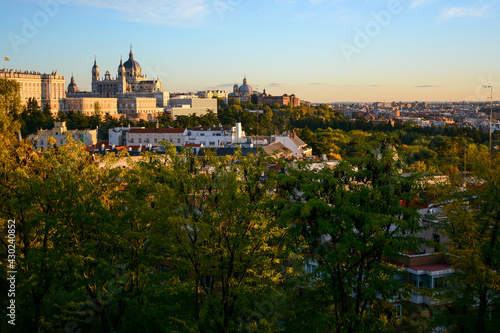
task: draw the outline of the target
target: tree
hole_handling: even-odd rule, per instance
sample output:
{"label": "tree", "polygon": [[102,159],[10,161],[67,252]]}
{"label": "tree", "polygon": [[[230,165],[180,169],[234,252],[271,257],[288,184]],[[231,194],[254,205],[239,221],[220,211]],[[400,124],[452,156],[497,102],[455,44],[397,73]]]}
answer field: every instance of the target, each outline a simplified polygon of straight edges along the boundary
{"label": "tree", "polygon": [[449,292],[442,295],[444,301],[449,305],[443,322],[456,331],[461,332],[469,331],[486,332],[496,332],[500,324],[500,317],[497,310],[500,302],[500,200],[500,157],[497,153],[493,158],[486,152],[477,152],[468,156],[468,186],[463,188],[463,179],[457,179],[449,186],[442,189],[443,199],[448,202],[444,210],[442,227],[449,239],[447,250],[450,254],[455,272],[449,280],[448,285]]}
{"label": "tree", "polygon": [[38,132],[44,125],[44,115],[40,109],[37,100],[33,98],[29,98],[27,104],[24,109],[21,115],[23,122],[22,132],[23,136],[30,134],[34,134]]}
{"label": "tree", "polygon": [[[71,142],[62,147],[50,148],[41,154],[33,150],[30,142],[24,141],[15,145],[11,143],[1,147],[2,163],[0,172],[1,178],[1,204],[0,217],[2,222],[13,218],[16,222],[16,253],[18,306],[24,308],[19,313],[18,326],[21,330],[37,332],[50,331],[54,321],[44,318],[47,307],[47,297],[65,294],[65,288],[75,287],[77,291],[82,285],[79,281],[94,278],[88,271],[97,270],[101,275],[105,272],[99,264],[99,259],[103,252],[109,257],[106,238],[112,236],[107,230],[111,224],[103,222],[109,217],[107,206],[109,194],[114,192],[116,181],[110,175],[114,173],[108,169],[99,169],[80,143]],[[2,238],[2,248],[7,246]]]}
{"label": "tree", "polygon": [[21,118],[21,110],[22,110],[19,92],[20,88],[19,83],[13,80],[4,79],[0,77],[0,132],[5,133],[13,131],[15,132],[21,130],[18,128],[11,128],[12,125],[19,126],[20,124],[19,122]]}
{"label": "tree", "polygon": [[[420,241],[414,234],[420,230],[418,213],[415,207],[401,205],[401,201],[412,202],[419,191],[419,183],[412,177],[404,177],[399,174],[400,164],[395,160],[393,147],[378,142],[373,148],[365,144],[357,146],[358,156],[342,162],[333,169],[310,170],[308,164],[288,169],[279,183],[278,192],[283,199],[282,218],[289,226],[291,233],[287,238],[295,240],[294,249],[304,256],[305,263],[314,262],[318,265],[310,275],[312,279],[309,286],[304,286],[304,292],[318,300],[314,305],[318,314],[314,321],[316,326],[307,329],[320,331],[355,332],[385,329],[390,322],[394,323],[391,308],[386,302],[400,295],[407,295],[404,284],[397,279],[401,273],[387,259],[396,257],[401,253],[417,249]],[[302,312],[299,304],[290,319],[292,330],[305,330],[293,318]],[[293,301],[300,304],[301,297]]]}
{"label": "tree", "polygon": [[95,102],[94,107],[94,111],[92,115],[90,116],[89,121],[89,125],[91,129],[94,129],[98,127],[102,120],[101,108],[99,102]]}
{"label": "tree", "polygon": [[[159,201],[164,215],[162,227],[157,233],[165,236],[157,241],[169,250],[172,266],[182,270],[192,291],[191,301],[196,329],[202,332],[230,332],[252,324],[249,318],[256,300],[263,301],[280,280],[281,263],[279,238],[282,234],[281,229],[272,223],[270,212],[267,206],[271,197],[272,182],[267,176],[267,158],[262,154],[244,157],[238,153],[233,159],[207,155],[200,161],[191,153],[187,151],[179,157],[172,148],[166,156],[167,161],[153,162],[157,182],[175,195],[175,199]],[[257,323],[265,329],[276,326],[276,313]]]}
{"label": "tree", "polygon": [[54,124],[54,119],[52,113],[50,104],[45,104],[43,108],[42,114],[42,118],[43,120],[41,125],[42,129],[49,129],[53,128]]}

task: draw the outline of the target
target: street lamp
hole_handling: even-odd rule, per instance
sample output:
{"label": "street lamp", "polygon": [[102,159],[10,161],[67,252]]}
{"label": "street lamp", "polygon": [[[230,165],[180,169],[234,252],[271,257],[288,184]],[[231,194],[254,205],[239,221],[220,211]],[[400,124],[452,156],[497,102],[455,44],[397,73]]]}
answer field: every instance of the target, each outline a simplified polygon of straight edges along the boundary
{"label": "street lamp", "polygon": [[492,116],[493,100],[492,96],[493,90],[493,86],[491,85],[485,85],[484,88],[489,88],[490,90],[490,110],[489,129],[489,136],[490,134],[489,144],[490,158],[492,154]]}

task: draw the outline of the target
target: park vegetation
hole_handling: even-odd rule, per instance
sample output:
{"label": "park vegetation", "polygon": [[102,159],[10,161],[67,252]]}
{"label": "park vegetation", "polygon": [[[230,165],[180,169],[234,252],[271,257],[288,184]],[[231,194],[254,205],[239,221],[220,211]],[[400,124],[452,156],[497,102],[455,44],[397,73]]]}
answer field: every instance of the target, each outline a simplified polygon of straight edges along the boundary
{"label": "park vegetation", "polygon": [[[391,331],[422,332],[422,328],[447,327],[451,332],[494,331],[499,327],[500,266],[499,226],[500,216],[500,157],[488,153],[483,137],[463,139],[452,135],[449,128],[435,135],[407,127],[384,129],[345,120],[339,113],[323,105],[313,109],[265,108],[259,119],[260,135],[294,129],[320,153],[328,154],[340,161],[336,167],[312,168],[309,163],[274,160],[262,152],[245,156],[238,151],[232,156],[221,157],[207,151],[201,159],[187,149],[180,153],[164,141],[165,154],[144,153],[138,161],[123,155],[90,156],[79,142],[70,141],[65,145],[36,151],[25,135],[37,128],[50,127],[48,113],[39,111],[33,102],[22,109],[15,85],[0,80],[0,245],[2,249],[0,278],[1,308],[7,309],[7,265],[16,266],[16,326],[8,324],[5,315],[0,323],[1,332],[356,332]],[[401,279],[402,272],[389,259],[405,252],[417,251],[421,244],[418,205],[401,205],[425,199],[447,200],[447,219],[440,222],[451,240],[449,250],[457,273],[450,278],[448,292],[441,295],[449,306],[431,318],[404,315],[397,318],[390,303],[396,297],[407,298],[412,288]],[[237,102],[203,118],[187,117],[172,122],[162,117],[163,125],[232,124],[240,119],[250,134],[256,134],[256,117]],[[15,220],[15,259],[9,262],[7,228],[8,220]],[[428,173],[447,173],[450,183],[431,187],[423,180]],[[94,120],[98,127],[126,125],[123,121],[104,116]],[[76,127],[84,118],[73,113],[57,116]],[[465,170],[476,186],[463,188]],[[117,159],[128,159],[128,168],[117,167]],[[403,171],[415,171],[405,176]]]}

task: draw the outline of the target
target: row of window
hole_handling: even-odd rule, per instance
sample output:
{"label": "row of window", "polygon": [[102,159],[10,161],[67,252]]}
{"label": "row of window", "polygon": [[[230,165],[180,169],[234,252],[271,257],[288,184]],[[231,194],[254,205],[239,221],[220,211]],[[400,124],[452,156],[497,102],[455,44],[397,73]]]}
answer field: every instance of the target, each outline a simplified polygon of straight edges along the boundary
{"label": "row of window", "polygon": [[441,288],[446,287],[446,276],[436,277],[432,277],[428,275],[419,275],[411,274],[411,283],[418,288],[422,288],[437,289]]}
{"label": "row of window", "polygon": [[[219,132],[214,132],[210,134],[212,134],[212,136],[221,136],[223,135]],[[203,133],[199,133],[196,135],[201,136],[205,136],[205,133],[201,132]]]}
{"label": "row of window", "polygon": [[[145,138],[144,141],[144,143],[150,143],[150,142],[149,138]],[[143,143],[142,138],[138,138],[138,143]],[[130,143],[134,143],[134,138],[130,138]],[[154,138],[154,143],[158,143],[158,139],[156,138]],[[181,139],[179,138],[177,138],[177,143],[181,143]],[[171,138],[168,140],[172,143],[173,143],[173,139]]]}

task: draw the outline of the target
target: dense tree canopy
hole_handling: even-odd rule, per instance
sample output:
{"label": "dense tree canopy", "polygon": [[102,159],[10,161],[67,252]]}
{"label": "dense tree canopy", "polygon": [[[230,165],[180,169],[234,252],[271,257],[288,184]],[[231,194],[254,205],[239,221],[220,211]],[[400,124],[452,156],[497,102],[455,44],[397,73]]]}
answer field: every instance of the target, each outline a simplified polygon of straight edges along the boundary
{"label": "dense tree canopy", "polygon": [[[466,140],[444,132],[427,134],[403,125],[376,128],[365,122],[352,123],[327,106],[293,108],[233,103],[203,117],[184,117],[172,122],[164,116],[159,121],[172,126],[231,125],[241,120],[249,134],[269,134],[294,129],[316,151],[341,161],[334,167],[314,166],[309,163],[270,160],[264,153],[219,157],[209,153],[200,158],[187,149],[179,154],[165,141],[166,154],[144,153],[140,160],[132,160],[125,151],[122,156],[90,156],[77,141],[38,152],[29,140],[20,138],[17,132],[48,126],[49,109],[41,110],[33,99],[22,109],[18,96],[18,85],[0,79],[0,231],[6,236],[10,219],[15,221],[15,258],[0,256],[1,267],[16,266],[16,327],[10,326],[5,319],[0,322],[0,331],[37,332],[193,332],[324,332],[397,331],[410,324],[408,317],[396,319],[390,301],[407,298],[410,288],[390,259],[403,252],[418,250],[421,240],[415,236],[422,230],[415,206],[400,203],[417,203],[423,184],[418,175],[406,176],[401,171],[447,172],[452,187],[436,187],[437,196],[448,205],[442,227],[447,233],[456,274],[449,279],[449,293],[441,293],[449,306],[431,324],[459,331],[494,331],[498,327],[499,273],[499,178],[498,155],[489,156],[487,147],[469,135]],[[74,112],[56,115],[71,128],[97,125],[98,105],[93,119]],[[99,123],[100,130],[131,123],[106,115]],[[7,295],[7,270],[0,271],[0,294]],[[9,238],[1,237],[0,246],[7,254]],[[1,306],[6,309],[8,300],[1,297]],[[473,186],[463,187],[465,176]]]}

